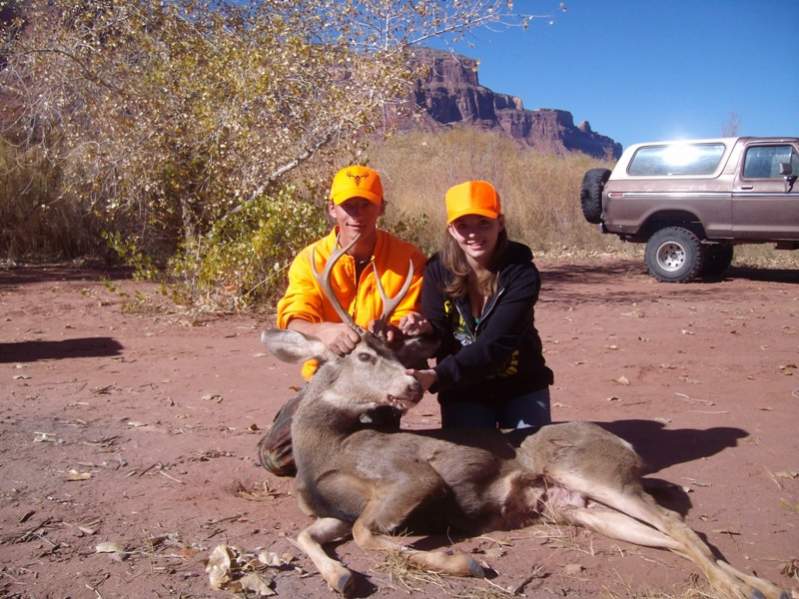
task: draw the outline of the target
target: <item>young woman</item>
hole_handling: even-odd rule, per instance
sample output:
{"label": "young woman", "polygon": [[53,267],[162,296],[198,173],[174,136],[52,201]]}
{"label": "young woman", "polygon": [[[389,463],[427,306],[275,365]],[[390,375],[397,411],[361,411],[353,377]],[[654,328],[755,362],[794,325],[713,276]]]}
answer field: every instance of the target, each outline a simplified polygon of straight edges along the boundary
{"label": "young woman", "polygon": [[508,240],[499,195],[488,181],[474,180],[451,187],[446,193],[447,231],[442,250],[430,258],[425,270],[422,291],[422,314],[407,315],[400,326],[406,333],[435,332],[442,340],[435,368],[411,371],[425,389],[438,394],[444,428],[492,428],[513,429],[540,426],[550,422],[549,387],[553,381],[552,371],[545,364],[540,337],[534,325],[534,307],[540,290],[540,278],[528,246]]}

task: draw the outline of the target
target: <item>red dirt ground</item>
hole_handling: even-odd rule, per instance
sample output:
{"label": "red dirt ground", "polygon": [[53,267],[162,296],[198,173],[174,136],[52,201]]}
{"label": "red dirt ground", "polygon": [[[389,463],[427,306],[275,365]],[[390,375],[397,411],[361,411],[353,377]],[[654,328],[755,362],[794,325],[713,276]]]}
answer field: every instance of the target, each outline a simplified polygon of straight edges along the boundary
{"label": "red dirt ground", "polygon": [[[290,480],[273,478],[257,466],[254,446],[275,412],[301,382],[297,367],[277,362],[259,346],[258,332],[272,322],[253,316],[191,317],[167,310],[154,310],[156,287],[123,279],[106,280],[101,272],[60,267],[26,267],[0,272],[0,596],[17,598],[230,597],[209,587],[204,561],[215,546],[224,542],[250,552],[260,548],[296,556],[291,565],[261,570],[283,597],[333,597],[311,564],[289,541],[308,520],[297,508]],[[681,285],[657,284],[636,263],[607,260],[580,264],[538,262],[545,281],[536,318],[556,380],[552,395],[555,420],[596,420],[632,442],[651,466],[649,477],[676,483],[657,498],[677,510],[732,564],[767,578],[799,596],[799,367],[799,271],[736,268],[722,282]],[[517,589],[528,597],[662,597],[704,587],[693,565],[670,553],[614,542],[584,531],[539,526],[457,541],[457,546],[488,562],[497,573],[491,581],[441,579],[405,581],[423,596],[499,597],[499,587]],[[336,546],[335,553],[359,573],[357,596],[405,597],[410,590],[350,541]],[[435,399],[428,397],[404,419],[407,427],[428,428],[438,425]],[[125,553],[96,553],[99,543],[116,543]]]}

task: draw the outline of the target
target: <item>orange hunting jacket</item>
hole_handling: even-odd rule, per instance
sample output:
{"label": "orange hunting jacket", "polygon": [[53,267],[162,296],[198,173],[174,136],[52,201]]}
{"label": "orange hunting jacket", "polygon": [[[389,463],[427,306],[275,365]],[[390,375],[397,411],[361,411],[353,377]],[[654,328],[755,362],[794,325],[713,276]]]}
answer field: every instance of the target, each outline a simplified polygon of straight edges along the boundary
{"label": "orange hunting jacket", "polygon": [[[289,269],[289,282],[287,290],[277,306],[277,327],[286,329],[292,319],[297,318],[314,323],[341,321],[313,275],[310,263],[315,248],[317,272],[322,272],[329,256],[336,248],[337,232],[335,227],[327,236],[303,249],[294,260]],[[383,288],[389,297],[396,295],[404,282],[409,270],[409,261],[413,260],[414,268],[413,281],[408,291],[391,316],[390,322],[394,324],[411,311],[419,311],[419,301],[422,278],[426,258],[415,246],[403,241],[384,231],[378,230],[372,262],[376,265]],[[376,286],[374,270],[371,264],[364,268],[357,282],[355,261],[352,256],[345,253],[334,266],[330,279],[330,284],[342,307],[352,316],[355,323],[364,328],[373,320],[381,317],[383,305]],[[310,361],[303,366],[303,376],[308,380],[316,369],[316,362]]]}

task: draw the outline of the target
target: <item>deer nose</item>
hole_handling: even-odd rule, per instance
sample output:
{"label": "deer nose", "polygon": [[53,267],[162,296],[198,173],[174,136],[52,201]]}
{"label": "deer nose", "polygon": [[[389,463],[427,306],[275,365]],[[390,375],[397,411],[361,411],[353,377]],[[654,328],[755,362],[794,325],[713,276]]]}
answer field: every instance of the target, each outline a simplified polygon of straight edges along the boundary
{"label": "deer nose", "polygon": [[420,401],[423,395],[423,389],[421,384],[414,378],[412,382],[408,384],[407,388],[406,388],[408,396],[414,398],[414,401]]}

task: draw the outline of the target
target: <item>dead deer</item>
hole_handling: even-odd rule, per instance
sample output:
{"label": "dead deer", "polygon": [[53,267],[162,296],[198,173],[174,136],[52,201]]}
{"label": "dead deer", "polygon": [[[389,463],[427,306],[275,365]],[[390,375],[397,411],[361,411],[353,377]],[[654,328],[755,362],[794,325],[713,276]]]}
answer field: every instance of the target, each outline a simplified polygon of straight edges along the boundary
{"label": "dead deer", "polygon": [[[736,598],[788,599],[788,594],[765,580],[737,570],[714,554],[677,513],[660,506],[641,487],[642,462],[630,444],[593,423],[575,422],[547,425],[515,447],[498,431],[381,432],[364,427],[360,415],[385,404],[405,412],[422,398],[422,389],[382,337],[358,328],[337,302],[328,282],[331,267],[347,248],[343,248],[330,257],[323,275],[315,275],[341,317],[360,333],[361,340],[351,353],[341,357],[330,352],[321,341],[292,330],[267,330],[261,339],[276,357],[291,362],[315,358],[322,364],[308,385],[292,424],[293,451],[297,466],[296,489],[301,509],[317,519],[297,537],[297,544],[307,554],[331,588],[345,595],[352,588],[352,573],[325,552],[322,545],[351,535],[364,551],[399,551],[420,568],[456,576],[484,576],[484,569],[466,553],[414,550],[400,544],[388,535],[429,518],[440,525],[470,532],[519,528],[539,521],[584,526],[607,536],[639,545],[668,549],[694,562],[721,596]],[[385,322],[399,299],[388,300],[380,288],[385,308],[381,320]]]}

